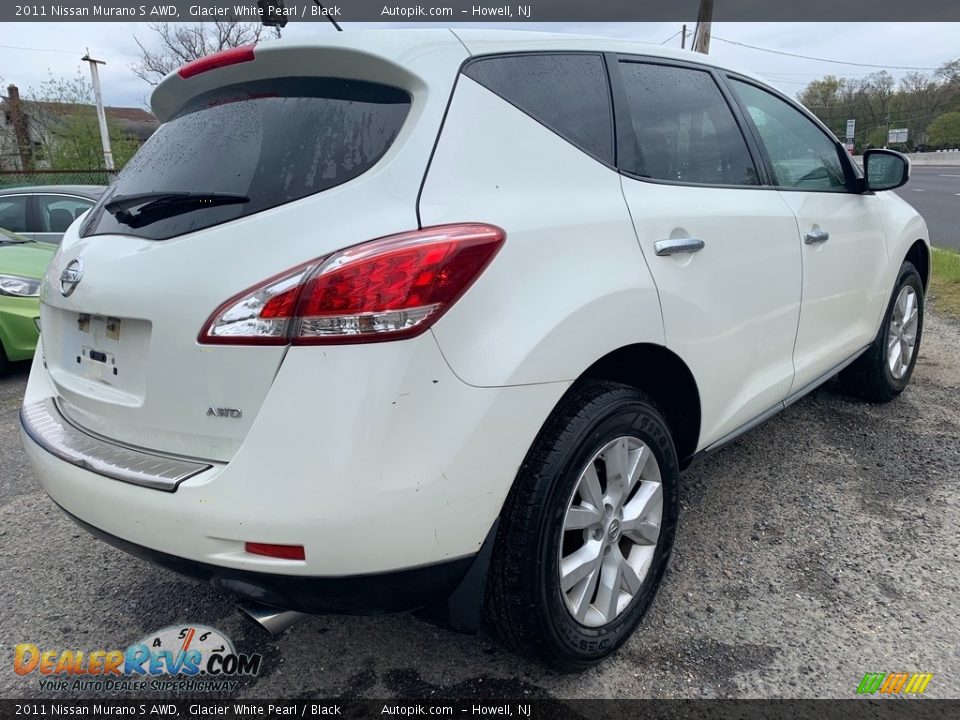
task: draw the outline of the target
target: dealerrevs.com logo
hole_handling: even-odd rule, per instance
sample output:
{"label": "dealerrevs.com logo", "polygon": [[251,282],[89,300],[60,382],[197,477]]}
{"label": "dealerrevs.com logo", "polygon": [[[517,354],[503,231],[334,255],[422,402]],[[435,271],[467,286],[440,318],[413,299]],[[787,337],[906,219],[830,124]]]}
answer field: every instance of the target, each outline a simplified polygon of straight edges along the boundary
{"label": "dealerrevs.com logo", "polygon": [[32,643],[17,644],[14,654],[14,672],[23,676],[37,674],[41,690],[86,691],[195,691],[229,691],[235,689],[241,677],[258,675],[262,660],[262,655],[237,653],[231,640],[219,630],[199,625],[167,627],[140,640],[125,649],[101,650],[43,649]]}

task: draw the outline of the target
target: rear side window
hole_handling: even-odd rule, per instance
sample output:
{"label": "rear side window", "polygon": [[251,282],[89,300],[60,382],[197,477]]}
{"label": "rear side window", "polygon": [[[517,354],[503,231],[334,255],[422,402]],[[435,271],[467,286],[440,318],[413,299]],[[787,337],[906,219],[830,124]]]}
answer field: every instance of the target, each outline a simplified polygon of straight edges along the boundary
{"label": "rear side window", "polygon": [[153,239],[165,239],[242,217],[332,188],[364,174],[384,155],[398,134],[410,107],[410,96],[400,89],[366,82],[329,78],[289,78],[258,81],[228,86],[200,96],[158,130],[127,165],[81,230],[84,235],[118,233]]}
{"label": "rear side window", "polygon": [[492,91],[593,157],[611,165],[614,161],[613,124],[609,85],[603,59],[598,54],[526,54],[511,56],[483,58],[468,64],[463,73]]}
{"label": "rear side window", "polygon": [[631,171],[640,176],[685,183],[720,185],[759,185],[759,177],[744,138],[722,94],[710,73],[694,69],[635,62],[621,62],[620,66],[625,92],[640,155],[639,167]]}

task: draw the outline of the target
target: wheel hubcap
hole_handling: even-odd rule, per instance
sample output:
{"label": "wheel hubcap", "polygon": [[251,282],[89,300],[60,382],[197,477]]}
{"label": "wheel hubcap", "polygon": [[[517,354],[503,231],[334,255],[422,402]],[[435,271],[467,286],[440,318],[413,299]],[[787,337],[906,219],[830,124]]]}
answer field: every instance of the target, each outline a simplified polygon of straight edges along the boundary
{"label": "wheel hubcap", "polygon": [[890,372],[895,379],[902,379],[910,366],[915,350],[919,319],[918,297],[913,287],[907,285],[901,289],[894,304],[888,330],[887,359]]}
{"label": "wheel hubcap", "polygon": [[559,556],[559,580],[561,592],[568,610],[579,623],[591,627],[602,626],[614,620],[630,605],[650,569],[660,534],[663,506],[660,470],[653,452],[637,437],[619,437],[599,450],[581,472],[568,503],[561,532]]}

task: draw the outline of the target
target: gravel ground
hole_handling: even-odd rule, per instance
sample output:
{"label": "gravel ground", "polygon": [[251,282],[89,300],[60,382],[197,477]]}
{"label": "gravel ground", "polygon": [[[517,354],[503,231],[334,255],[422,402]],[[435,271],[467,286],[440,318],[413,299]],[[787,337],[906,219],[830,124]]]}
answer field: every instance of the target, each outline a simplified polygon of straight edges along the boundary
{"label": "gravel ground", "polygon": [[448,634],[409,616],[366,618],[315,617],[273,640],[242,618],[222,593],[138,561],[85,535],[46,498],[29,469],[17,435],[17,411],[28,373],[24,366],[0,382],[0,586],[4,591],[0,622],[0,697],[41,696],[35,676],[19,677],[12,672],[13,645],[24,641],[61,649],[122,648],[149,632],[181,621],[207,624],[227,632],[241,651],[264,654],[262,674],[239,688],[239,697],[630,697],[851,697],[865,671],[934,672],[927,696],[960,698],[960,488],[960,324],[929,313],[921,355],[910,389],[890,405],[872,406],[849,400],[831,383],[724,450],[694,466],[682,478],[680,527],[672,566],[643,626],[617,656],[583,675],[563,676],[547,672],[499,649],[487,638]]}

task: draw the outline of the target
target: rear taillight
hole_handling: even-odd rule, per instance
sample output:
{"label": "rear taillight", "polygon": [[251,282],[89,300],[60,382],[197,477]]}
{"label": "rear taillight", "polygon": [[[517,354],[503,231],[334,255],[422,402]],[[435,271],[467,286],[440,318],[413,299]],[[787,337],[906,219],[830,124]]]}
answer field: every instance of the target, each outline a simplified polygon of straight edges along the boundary
{"label": "rear taillight", "polygon": [[214,312],[199,335],[200,344],[322,344],[370,342],[410,337],[425,331],[465,292],[497,253],[506,236],[499,227],[481,224],[459,224],[433,227],[391,236],[348,248],[277,275],[227,301]]}
{"label": "rear taillight", "polygon": [[177,74],[182,78],[186,79],[211,70],[231,65],[249,62],[255,59],[254,51],[255,45],[251,44],[233,48],[208,55],[187,63],[177,70]]}

